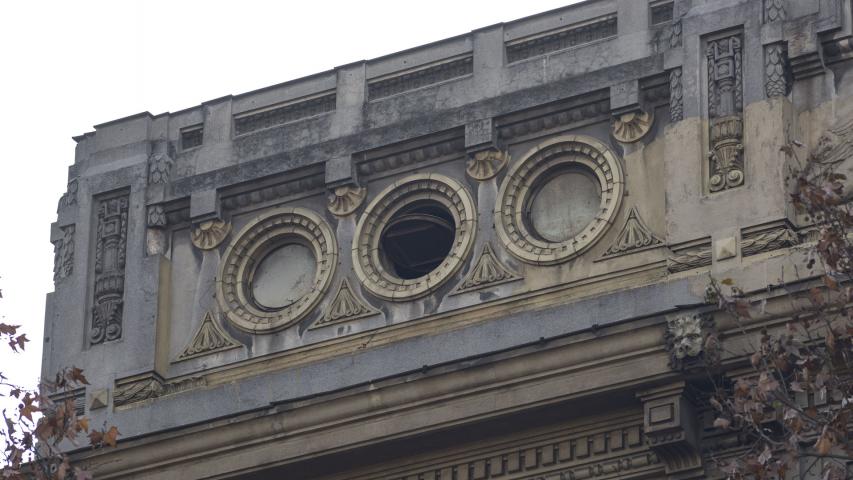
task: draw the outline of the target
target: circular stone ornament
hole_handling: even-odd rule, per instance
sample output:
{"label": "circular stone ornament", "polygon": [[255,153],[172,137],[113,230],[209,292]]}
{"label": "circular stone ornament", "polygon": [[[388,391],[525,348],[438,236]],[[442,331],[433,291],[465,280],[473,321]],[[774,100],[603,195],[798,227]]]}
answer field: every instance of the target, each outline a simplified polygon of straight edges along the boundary
{"label": "circular stone ornament", "polygon": [[[499,191],[495,214],[495,223],[498,236],[509,252],[521,261],[539,265],[553,265],[567,261],[581,254],[599,240],[612,223],[621,203],[624,191],[624,181],[621,165],[615,154],[603,143],[591,137],[578,135],[565,135],[548,140],[532,148],[509,171]],[[542,212],[531,212],[532,209],[547,202],[536,201],[536,197],[543,192],[548,193],[549,181],[567,174],[583,174],[599,185],[600,197],[597,208],[593,215],[581,211],[579,216],[570,214],[566,221],[570,224],[573,218],[584,217],[592,219],[573,234],[568,234],[558,241],[552,232],[536,232],[533,225],[541,221]],[[572,208],[572,192],[565,192],[566,208]],[[578,208],[589,208],[578,204]]]}
{"label": "circular stone ornament", "polygon": [[[404,178],[387,187],[367,206],[356,227],[355,242],[352,252],[355,273],[365,288],[378,297],[390,301],[405,301],[425,296],[438,288],[459,270],[471,251],[476,230],[476,210],[471,196],[461,184],[446,176],[438,174],[416,174]],[[433,270],[419,278],[404,279],[389,271],[380,251],[383,233],[396,214],[421,202],[439,203],[452,217],[455,229],[452,245],[444,260]]]}
{"label": "circular stone ornament", "polygon": [[[227,318],[236,327],[249,333],[270,333],[290,327],[306,316],[319,302],[330,283],[338,262],[337,244],[330,227],[320,216],[308,209],[284,207],[268,211],[247,224],[225,251],[217,284],[217,299]],[[302,295],[294,295],[291,290],[277,295],[270,283],[295,286]],[[289,254],[297,254],[298,258],[281,258]],[[263,283],[257,286],[255,280]]]}

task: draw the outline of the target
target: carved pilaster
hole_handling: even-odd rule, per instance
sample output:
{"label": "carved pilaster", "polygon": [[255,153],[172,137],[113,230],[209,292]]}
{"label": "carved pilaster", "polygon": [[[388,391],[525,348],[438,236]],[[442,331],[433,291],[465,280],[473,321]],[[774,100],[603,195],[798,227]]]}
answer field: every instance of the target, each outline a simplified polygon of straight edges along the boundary
{"label": "carved pilaster", "polygon": [[670,70],[670,112],[671,122],[674,123],[683,120],[683,97],[682,74],[682,70],[680,67]]}
{"label": "carved pilaster", "polygon": [[128,218],[129,195],[125,194],[105,198],[99,201],[95,252],[95,280],[90,339],[91,344],[120,339],[122,331],[123,304]]}
{"label": "carved pilaster", "polygon": [[61,197],[58,204],[58,211],[63,209],[77,204],[77,196],[79,187],[79,183],[77,178],[70,178],[67,184],[67,190]]}
{"label": "carved pilaster", "polygon": [[699,446],[700,423],[693,404],[685,395],[685,383],[679,382],[674,384],[638,393],[638,398],[643,402],[644,420],[644,431],[647,445],[655,452],[665,465],[665,471],[668,479],[683,480],[705,478],[703,464]]}
{"label": "carved pilaster", "polygon": [[764,0],[764,22],[769,23],[786,20],[787,16],[785,5],[785,0]]}
{"label": "carved pilaster", "polygon": [[737,34],[708,42],[706,51],[708,76],[708,103],[710,128],[709,171],[709,190],[715,192],[737,187],[744,184],[743,134],[743,85],[742,62],[742,36]]}
{"label": "carved pilaster", "polygon": [[786,96],[789,91],[789,72],[787,62],[787,53],[783,44],[779,43],[765,46],[764,50],[765,62],[765,91],[767,98],[779,97]]}
{"label": "carved pilaster", "polygon": [[148,182],[150,185],[159,184],[167,184],[170,180],[171,172],[173,161],[166,153],[154,153],[149,156],[148,163]]}
{"label": "carved pilaster", "polygon": [[146,249],[146,255],[160,255],[165,254],[168,249],[168,236],[166,230],[167,222],[167,218],[164,206],[160,204],[148,205],[147,210]]}

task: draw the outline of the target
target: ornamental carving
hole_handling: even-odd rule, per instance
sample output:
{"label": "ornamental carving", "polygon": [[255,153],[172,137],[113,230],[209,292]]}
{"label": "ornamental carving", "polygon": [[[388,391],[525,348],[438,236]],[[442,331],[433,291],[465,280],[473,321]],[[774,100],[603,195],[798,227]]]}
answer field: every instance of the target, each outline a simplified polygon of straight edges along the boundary
{"label": "ornamental carving", "polygon": [[164,184],[169,183],[173,161],[166,153],[154,153],[149,156],[148,163],[148,184]]}
{"label": "ornamental carving", "polygon": [[[457,181],[441,174],[414,174],[399,180],[385,189],[367,206],[356,227],[355,236],[356,247],[352,252],[355,273],[364,287],[373,294],[385,300],[398,301],[422,297],[438,288],[459,270],[468,257],[473,244],[477,219],[473,199],[465,188]],[[450,248],[443,261],[430,272],[416,278],[401,278],[391,273],[384,265],[379,246],[382,240],[383,232],[398,211],[426,201],[439,205],[452,217],[453,239]]]}
{"label": "ornamental carving", "polygon": [[199,223],[191,232],[191,239],[194,246],[202,250],[211,250],[217,248],[226,239],[232,228],[230,223],[219,219],[214,219]]}
{"label": "ornamental carving", "polygon": [[712,193],[740,186],[744,181],[743,136],[743,117],[742,38],[739,34],[709,42],[706,49],[708,77],[708,103],[710,123],[709,188]]}
{"label": "ornamental carving", "polygon": [[670,116],[673,123],[683,120],[683,97],[682,74],[682,69],[679,67],[670,71]]}
{"label": "ornamental carving", "polygon": [[60,210],[77,204],[77,197],[79,186],[79,182],[77,178],[70,178],[67,184],[67,189],[65,193],[61,196],[59,201],[58,208]]}
{"label": "ornamental carving", "polygon": [[113,407],[122,407],[167,395],[174,394],[205,386],[207,381],[202,377],[187,378],[176,381],[166,381],[154,372],[116,381],[113,398]]}
{"label": "ornamental carving", "polygon": [[604,253],[604,257],[612,257],[643,250],[662,245],[662,240],[652,233],[642,220],[636,207],[632,207],[626,220],[625,224],[613,243]]}
{"label": "ornamental carving", "polygon": [[358,298],[353,291],[346,278],[341,283],[339,288],[335,296],[320,321],[312,325],[309,329],[315,329],[325,327],[330,325],[342,323],[380,314],[379,311]]}
{"label": "ornamental carving", "polygon": [[[612,223],[621,203],[624,191],[624,181],[620,162],[615,155],[606,145],[591,137],[576,135],[567,135],[553,138],[536,146],[526,153],[509,171],[499,191],[495,215],[495,225],[498,237],[511,254],[524,262],[541,265],[551,265],[567,261],[583,253],[600,239]],[[590,222],[572,237],[559,241],[549,240],[533,232],[526,217],[531,198],[538,186],[550,173],[562,169],[581,169],[589,173],[600,190],[600,202]]]}
{"label": "ornamental carving", "polygon": [[61,228],[62,236],[52,243],[54,243],[54,282],[58,282],[63,279],[69,277],[73,272],[74,253],[75,245],[74,241],[75,225],[69,225]]}
{"label": "ornamental carving", "polygon": [[633,143],[639,141],[650,131],[654,121],[654,117],[653,113],[642,111],[637,111],[622,114],[615,118],[613,122],[612,131],[614,138],[618,141],[624,143]]}
{"label": "ornamental carving", "polygon": [[165,210],[162,204],[148,206],[147,211],[147,226],[152,227],[159,228],[167,226],[167,220]]}
{"label": "ornamental carving", "polygon": [[521,279],[522,277],[507,267],[498,259],[489,243],[486,243],[475,265],[452,294],[457,294],[475,291]]}
{"label": "ornamental carving", "polygon": [[95,275],[94,296],[90,334],[90,343],[95,344],[120,339],[122,331],[123,304],[128,218],[128,209],[129,195],[123,195],[104,199],[99,202],[98,210],[95,255]]}
{"label": "ornamental carving", "polygon": [[787,62],[786,53],[784,45],[780,43],[766,46],[764,51],[765,59],[765,91],[767,98],[780,97],[787,96],[789,89],[789,74],[787,66]]}
{"label": "ornamental carving", "polygon": [[508,152],[495,149],[488,149],[474,153],[470,155],[466,165],[466,172],[472,178],[479,181],[484,181],[494,177],[507,165],[509,158]]}
{"label": "ornamental carving", "polygon": [[335,188],[328,196],[328,202],[327,206],[330,212],[337,216],[346,216],[352,213],[361,206],[366,196],[366,188],[355,186],[357,185],[346,185]]}
{"label": "ornamental carving", "polygon": [[770,23],[779,21],[783,21],[787,19],[787,13],[785,7],[785,0],[764,0],[764,19],[766,23]]}
{"label": "ornamental carving", "polygon": [[791,247],[799,244],[799,239],[796,233],[789,228],[785,227],[743,235],[741,245],[741,252],[744,257],[768,251]]}
{"label": "ornamental carving", "polygon": [[[848,179],[853,178],[853,119],[848,118],[839,121],[822,134],[811,154],[812,158],[816,161],[832,167],[834,172],[845,175]],[[842,194],[845,201],[849,201],[853,195],[853,186],[849,182],[845,182]]]}
{"label": "ornamental carving", "polygon": [[690,367],[701,365],[703,361],[712,361],[717,353],[716,338],[714,327],[713,317],[704,315],[685,315],[677,317],[668,320],[665,335],[666,347],[670,357],[670,368],[677,370],[683,370]]}
{"label": "ornamental carving", "polygon": [[711,265],[712,261],[712,252],[710,244],[704,244],[698,246],[676,251],[673,255],[668,258],[667,267],[670,273],[675,273]]}
{"label": "ornamental carving", "polygon": [[211,313],[207,312],[204,317],[202,322],[192,339],[177,358],[178,361],[185,360],[240,347],[240,344],[229,335],[216,321]]}
{"label": "ornamental carving", "polygon": [[[249,222],[236,236],[223,255],[217,288],[217,299],[228,320],[236,327],[250,333],[270,333],[292,326],[311,312],[320,300],[330,283],[338,262],[337,243],[328,224],[317,214],[304,208],[275,208]],[[283,245],[300,245],[308,249],[313,257],[313,274],[304,293],[285,305],[271,307],[262,305],[255,301],[252,290],[252,280],[255,275],[255,268],[270,253]]]}

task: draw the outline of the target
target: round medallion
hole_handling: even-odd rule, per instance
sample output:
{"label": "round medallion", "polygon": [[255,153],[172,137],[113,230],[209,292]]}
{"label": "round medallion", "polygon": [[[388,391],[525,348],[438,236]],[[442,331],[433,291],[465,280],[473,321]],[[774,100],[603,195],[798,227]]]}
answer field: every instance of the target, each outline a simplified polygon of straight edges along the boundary
{"label": "round medallion", "polygon": [[242,330],[254,333],[265,333],[284,329],[298,322],[315,307],[328,287],[337,265],[338,250],[331,229],[319,215],[303,208],[278,208],[265,213],[245,226],[225,252],[218,281],[218,300],[229,321]]}
{"label": "round medallion", "polygon": [[525,262],[544,265],[560,263],[575,257],[590,247],[601,237],[612,222],[621,202],[624,189],[621,166],[617,158],[607,146],[591,137],[571,135],[551,139],[535,147],[510,169],[498,195],[495,220],[498,236],[513,255]]}
{"label": "round medallion", "polygon": [[439,174],[415,174],[393,184],[380,193],[368,206],[359,221],[355,233],[356,244],[353,249],[353,261],[356,274],[364,286],[375,295],[386,300],[406,300],[420,297],[433,291],[440,286],[461,267],[472,247],[476,228],[476,213],[472,198],[462,185],[450,178]]}

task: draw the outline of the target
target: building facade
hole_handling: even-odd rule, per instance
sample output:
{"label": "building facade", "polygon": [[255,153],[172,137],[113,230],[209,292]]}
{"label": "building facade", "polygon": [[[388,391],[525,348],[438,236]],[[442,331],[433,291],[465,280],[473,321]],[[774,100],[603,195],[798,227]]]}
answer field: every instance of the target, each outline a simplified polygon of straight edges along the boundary
{"label": "building facade", "polygon": [[[714,460],[738,455],[738,439],[712,428],[713,417],[702,395],[703,339],[712,331],[737,352],[732,322],[703,300],[710,275],[733,278],[747,291],[766,290],[769,309],[784,300],[771,286],[790,281],[790,263],[808,247],[808,223],[791,208],[785,180],[792,162],[779,148],[795,140],[810,148],[849,148],[853,106],[851,3],[847,0],[589,0],[579,4],[240,95],[223,97],[186,110],[158,115],[145,113],[106,123],[76,138],[76,156],[50,237],[56,248],[55,289],[47,298],[43,377],[71,364],[83,368],[92,384],[72,393],[93,425],[115,424],[122,434],[118,448],[74,453],[99,479],[264,479],[268,478],[417,480],[691,478],[717,477]],[[742,372],[743,358],[732,354],[722,361],[732,379]]]}

